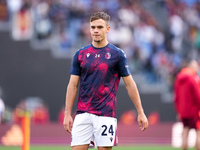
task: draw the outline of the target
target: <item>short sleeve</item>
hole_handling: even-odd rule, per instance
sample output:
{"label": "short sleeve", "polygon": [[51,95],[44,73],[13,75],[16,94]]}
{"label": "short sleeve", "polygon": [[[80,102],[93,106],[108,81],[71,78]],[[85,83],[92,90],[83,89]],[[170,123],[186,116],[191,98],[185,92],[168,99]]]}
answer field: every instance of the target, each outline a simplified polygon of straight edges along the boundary
{"label": "short sleeve", "polygon": [[127,76],[131,74],[128,63],[126,55],[123,50],[120,50],[119,53],[119,60],[118,64],[119,68],[120,76],[125,77],[123,76]]}
{"label": "short sleeve", "polygon": [[79,52],[81,51],[77,51],[73,57],[71,67],[69,73],[71,74],[80,76],[81,75],[81,71],[80,64],[78,58]]}

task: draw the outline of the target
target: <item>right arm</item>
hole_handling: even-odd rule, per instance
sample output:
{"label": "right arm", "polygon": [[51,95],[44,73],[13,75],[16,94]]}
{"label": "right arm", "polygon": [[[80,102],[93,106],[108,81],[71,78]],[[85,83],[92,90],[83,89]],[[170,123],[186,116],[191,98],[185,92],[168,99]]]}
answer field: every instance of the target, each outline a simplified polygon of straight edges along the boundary
{"label": "right arm", "polygon": [[131,75],[123,77],[124,82],[129,96],[134,104],[137,110],[138,114],[138,123],[142,131],[144,131],[148,126],[148,121],[145,114],[144,113],[143,108],[142,106],[140,97],[136,84]]}
{"label": "right arm", "polygon": [[77,94],[79,81],[80,77],[81,76],[72,75],[71,74],[70,79],[67,89],[66,96],[65,112],[64,118],[63,125],[66,131],[69,131],[67,132],[71,133],[71,131],[73,124],[73,120],[71,114],[72,108]]}

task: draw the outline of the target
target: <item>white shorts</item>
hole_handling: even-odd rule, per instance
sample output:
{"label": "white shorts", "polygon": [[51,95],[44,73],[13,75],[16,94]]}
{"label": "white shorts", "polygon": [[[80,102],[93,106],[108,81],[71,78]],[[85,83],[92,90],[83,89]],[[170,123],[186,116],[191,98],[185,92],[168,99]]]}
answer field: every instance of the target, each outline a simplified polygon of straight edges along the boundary
{"label": "white shorts", "polygon": [[103,147],[106,146],[116,146],[118,142],[117,133],[117,119],[112,117],[107,117],[94,115],[94,114],[87,113],[84,113],[76,115],[73,125],[72,130],[72,139],[71,146],[82,145],[91,144],[91,142],[94,142],[96,147],[97,146]]}

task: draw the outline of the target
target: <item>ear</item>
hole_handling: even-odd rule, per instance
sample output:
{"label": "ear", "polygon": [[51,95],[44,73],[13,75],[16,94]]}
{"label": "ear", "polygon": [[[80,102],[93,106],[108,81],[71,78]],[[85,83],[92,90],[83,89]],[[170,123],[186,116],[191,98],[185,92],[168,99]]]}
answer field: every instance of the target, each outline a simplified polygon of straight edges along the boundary
{"label": "ear", "polygon": [[110,26],[107,26],[107,34],[110,30]]}

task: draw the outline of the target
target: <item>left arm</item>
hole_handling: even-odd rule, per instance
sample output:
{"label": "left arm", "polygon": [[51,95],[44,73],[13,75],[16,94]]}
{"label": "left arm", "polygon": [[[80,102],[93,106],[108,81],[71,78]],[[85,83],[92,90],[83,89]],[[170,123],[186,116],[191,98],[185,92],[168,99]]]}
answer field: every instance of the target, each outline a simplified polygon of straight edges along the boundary
{"label": "left arm", "polygon": [[124,82],[129,96],[134,104],[137,110],[138,114],[138,123],[142,131],[144,131],[148,126],[148,121],[146,115],[145,116],[143,108],[142,106],[140,97],[136,84],[131,75],[123,77]]}

